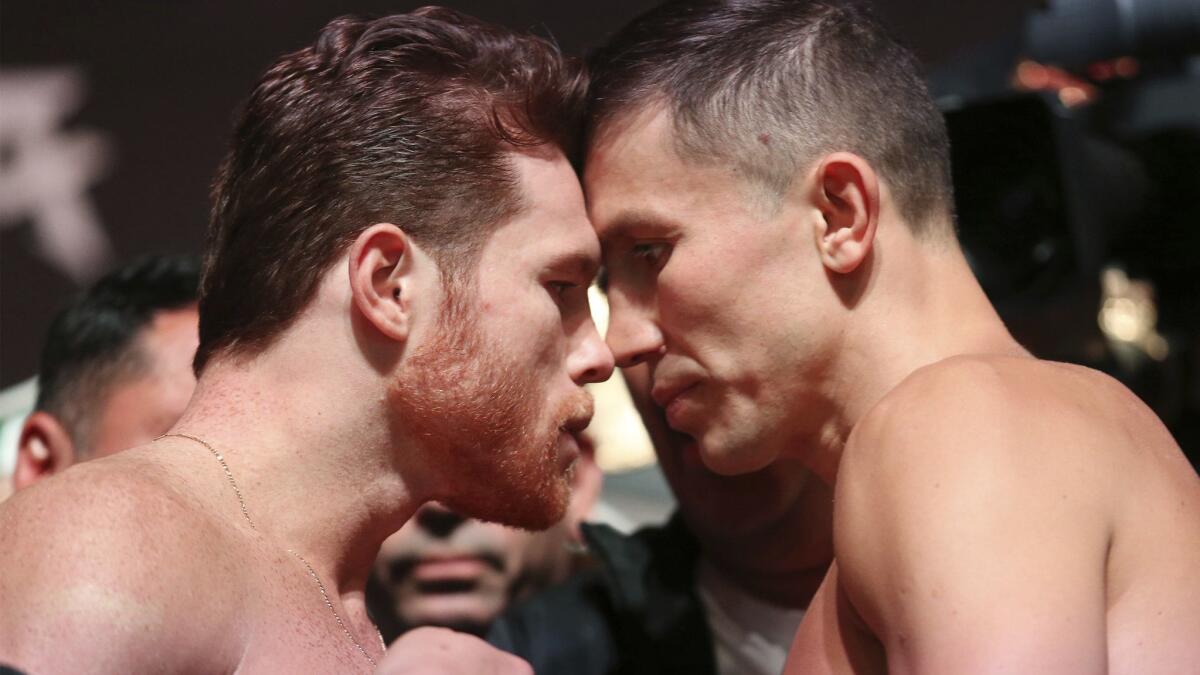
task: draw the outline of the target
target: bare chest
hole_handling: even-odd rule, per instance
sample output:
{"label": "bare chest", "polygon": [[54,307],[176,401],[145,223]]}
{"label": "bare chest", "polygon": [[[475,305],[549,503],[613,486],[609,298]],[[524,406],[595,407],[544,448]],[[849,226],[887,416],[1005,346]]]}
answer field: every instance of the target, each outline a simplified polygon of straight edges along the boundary
{"label": "bare chest", "polygon": [[244,649],[236,671],[242,673],[308,672],[370,673],[385,651],[380,637],[361,605],[348,606],[329,589],[324,594],[303,568],[282,564],[269,572],[253,598],[247,598],[246,613],[253,620],[243,622]]}

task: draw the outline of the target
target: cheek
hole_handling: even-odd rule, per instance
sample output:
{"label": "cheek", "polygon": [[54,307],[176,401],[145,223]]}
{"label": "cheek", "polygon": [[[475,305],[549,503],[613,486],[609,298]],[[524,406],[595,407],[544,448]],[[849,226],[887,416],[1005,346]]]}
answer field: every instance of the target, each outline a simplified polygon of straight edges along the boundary
{"label": "cheek", "polygon": [[715,361],[725,360],[725,352],[740,350],[740,344],[745,341],[754,316],[743,312],[747,296],[757,292],[753,286],[747,284],[743,275],[734,274],[710,257],[699,257],[686,267],[682,265],[675,269],[664,268],[659,280],[657,309],[661,327],[668,340],[685,354],[710,367],[715,366]]}
{"label": "cheek", "polygon": [[482,304],[480,314],[488,319],[485,324],[485,336],[487,345],[503,348],[505,352],[537,363],[550,362],[563,353],[562,339],[564,335],[563,318],[558,306],[547,290],[538,284],[533,284],[520,293],[509,293],[503,298],[494,298]]}
{"label": "cheek", "polygon": [[514,528],[501,528],[505,531],[499,536],[499,544],[510,562],[508,569],[514,569],[523,561],[525,554],[533,535],[525,531]]}
{"label": "cheek", "polygon": [[733,256],[720,254],[702,241],[689,246],[680,246],[658,275],[657,286],[660,313],[677,313],[680,317],[695,318],[712,314],[712,310],[722,304],[725,294],[731,291],[740,293],[745,292],[746,282],[745,273],[735,268]]}

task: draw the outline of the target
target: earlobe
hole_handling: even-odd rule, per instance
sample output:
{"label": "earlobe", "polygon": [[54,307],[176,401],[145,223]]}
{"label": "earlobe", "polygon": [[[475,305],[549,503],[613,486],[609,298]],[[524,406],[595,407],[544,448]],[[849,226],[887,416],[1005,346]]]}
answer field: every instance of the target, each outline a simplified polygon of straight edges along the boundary
{"label": "earlobe", "polygon": [[818,163],[812,184],[812,201],[817,204],[821,216],[814,228],[815,243],[822,261],[826,268],[837,274],[848,274],[854,272],[868,256],[873,245],[879,218],[879,188],[877,175],[865,160],[851,153],[840,152],[828,155]]}
{"label": "earlobe", "polygon": [[19,490],[47,477],[63,471],[75,462],[75,447],[70,435],[55,417],[46,412],[36,411],[24,423],[19,440],[16,466],[13,475],[14,489]]}
{"label": "earlobe", "polygon": [[412,256],[411,240],[397,225],[382,223],[367,228],[356,239],[350,250],[349,263],[350,285],[354,306],[380,334],[392,340],[402,342],[408,338],[410,319],[404,286],[411,282]]}

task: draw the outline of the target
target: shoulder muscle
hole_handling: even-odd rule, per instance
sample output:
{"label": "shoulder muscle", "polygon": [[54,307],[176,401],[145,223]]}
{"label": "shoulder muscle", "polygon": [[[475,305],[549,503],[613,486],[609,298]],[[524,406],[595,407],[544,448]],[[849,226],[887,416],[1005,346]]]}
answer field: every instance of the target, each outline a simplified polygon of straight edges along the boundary
{"label": "shoulder muscle", "polygon": [[171,668],[163,659],[173,654],[185,660],[192,647],[205,640],[194,618],[222,609],[217,595],[202,596],[194,590],[215,581],[205,570],[206,561],[192,543],[204,539],[203,522],[182,503],[144,479],[107,468],[83,466],[25,490],[0,507],[0,605],[5,607],[0,623],[0,653],[22,667],[37,671],[127,672]]}
{"label": "shoulder muscle", "polygon": [[1104,663],[1104,568],[1109,531],[1103,506],[1076,451],[1062,451],[1076,421],[1029,397],[1022,384],[1002,368],[987,362],[962,361],[928,369],[911,377],[867,416],[851,436],[839,473],[835,519],[837,554],[845,592],[887,648],[890,667],[900,670],[973,672],[1003,665],[1021,670],[1086,670]]}

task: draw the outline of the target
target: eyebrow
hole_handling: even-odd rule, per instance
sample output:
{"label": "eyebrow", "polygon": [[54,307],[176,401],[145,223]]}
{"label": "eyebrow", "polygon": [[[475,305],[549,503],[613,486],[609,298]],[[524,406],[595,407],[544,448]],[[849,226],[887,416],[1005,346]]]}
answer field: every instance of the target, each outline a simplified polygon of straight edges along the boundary
{"label": "eyebrow", "polygon": [[641,210],[627,210],[619,213],[604,230],[600,237],[602,244],[608,241],[625,237],[630,237],[630,230],[649,227],[660,228],[671,227],[672,223],[656,214]]}
{"label": "eyebrow", "polygon": [[548,269],[566,273],[590,280],[594,279],[600,267],[600,261],[597,257],[582,251],[572,251],[553,258],[548,265]]}

